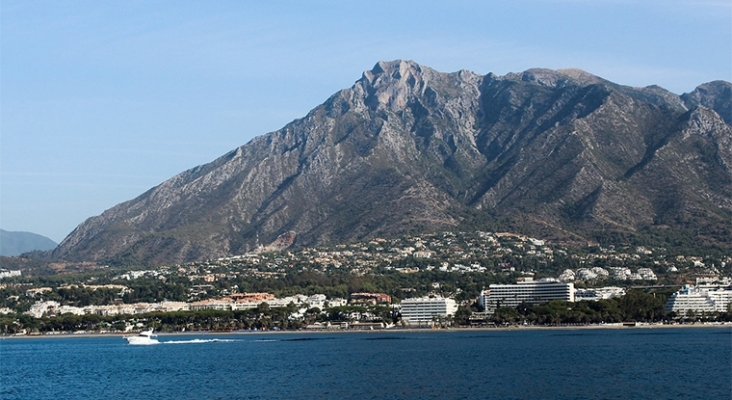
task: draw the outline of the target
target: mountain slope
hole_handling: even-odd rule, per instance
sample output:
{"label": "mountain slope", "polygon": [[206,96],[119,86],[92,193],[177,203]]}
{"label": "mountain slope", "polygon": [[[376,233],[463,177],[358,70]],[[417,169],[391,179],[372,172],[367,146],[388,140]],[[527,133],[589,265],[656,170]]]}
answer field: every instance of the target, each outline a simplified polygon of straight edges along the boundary
{"label": "mountain slope", "polygon": [[0,255],[5,256],[16,256],[28,252],[37,250],[42,251],[54,249],[57,245],[54,241],[44,236],[28,232],[17,232],[7,231],[0,229]]}
{"label": "mountain slope", "polygon": [[512,229],[535,235],[580,240],[612,234],[622,237],[650,231],[696,232],[700,243],[729,247],[732,216],[732,128],[721,114],[729,110],[731,84],[717,80],[681,97],[657,87],[633,88],[618,85],[579,70],[556,71],[536,69],[517,74],[481,76],[467,71],[445,74],[409,61],[380,62],[350,88],[340,91],[305,116],[274,132],[262,136],[208,164],[183,172],[131,201],[116,206],[84,222],[61,243],[53,255],[60,258],[149,263],[175,262],[243,253],[293,230],[296,234],[295,245],[346,241],[376,236],[459,228]]}

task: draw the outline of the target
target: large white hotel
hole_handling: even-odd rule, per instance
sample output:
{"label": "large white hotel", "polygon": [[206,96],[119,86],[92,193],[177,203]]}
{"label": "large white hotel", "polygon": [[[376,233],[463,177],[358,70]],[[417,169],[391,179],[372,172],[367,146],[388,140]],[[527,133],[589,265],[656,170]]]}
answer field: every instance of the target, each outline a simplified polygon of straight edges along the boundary
{"label": "large white hotel", "polygon": [[573,283],[569,283],[559,282],[553,279],[543,279],[536,281],[531,278],[520,278],[517,284],[493,284],[489,286],[489,290],[482,291],[480,297],[480,303],[484,308],[487,313],[491,314],[499,307],[516,307],[523,302],[534,304],[539,304],[547,302],[551,300],[557,300],[573,302],[575,298],[575,289]]}
{"label": "large white hotel", "polygon": [[410,326],[432,326],[438,320],[446,317],[450,315],[454,315],[458,308],[457,303],[452,299],[440,297],[424,297],[420,298],[412,298],[406,299],[401,302],[401,308],[402,320]]}
{"label": "large white hotel", "polygon": [[664,307],[666,312],[673,312],[680,316],[686,316],[691,311],[695,313],[705,312],[709,313],[714,312],[724,312],[728,311],[732,302],[732,287],[710,287],[702,285],[695,287],[688,285],[669,297]]}

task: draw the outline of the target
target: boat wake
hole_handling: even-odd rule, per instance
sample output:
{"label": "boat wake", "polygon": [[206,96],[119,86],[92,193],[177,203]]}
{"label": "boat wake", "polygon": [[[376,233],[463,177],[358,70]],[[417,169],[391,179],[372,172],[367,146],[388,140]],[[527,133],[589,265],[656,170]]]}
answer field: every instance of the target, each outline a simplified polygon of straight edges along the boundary
{"label": "boat wake", "polygon": [[203,339],[181,340],[175,340],[160,342],[162,344],[199,344],[203,343],[224,342],[233,342],[237,340],[229,339],[222,339],[214,338],[212,339]]}

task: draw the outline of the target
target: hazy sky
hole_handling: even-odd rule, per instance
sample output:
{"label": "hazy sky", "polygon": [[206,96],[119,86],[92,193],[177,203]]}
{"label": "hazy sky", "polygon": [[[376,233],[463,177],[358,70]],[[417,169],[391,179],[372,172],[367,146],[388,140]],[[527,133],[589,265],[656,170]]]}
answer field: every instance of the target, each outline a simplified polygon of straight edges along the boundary
{"label": "hazy sky", "polygon": [[264,133],[271,132],[300,117],[342,88],[349,87],[379,60],[410,59],[443,72],[467,69],[481,74],[517,72],[533,67],[582,69],[623,85],[642,86],[657,84],[678,94],[692,90],[699,84],[714,80],[732,80],[732,0],[662,0],[348,1],[55,1],[1,0],[0,11],[0,227],[6,230],[35,232],[59,241],[86,219],[138,195],[182,171],[210,161]]}

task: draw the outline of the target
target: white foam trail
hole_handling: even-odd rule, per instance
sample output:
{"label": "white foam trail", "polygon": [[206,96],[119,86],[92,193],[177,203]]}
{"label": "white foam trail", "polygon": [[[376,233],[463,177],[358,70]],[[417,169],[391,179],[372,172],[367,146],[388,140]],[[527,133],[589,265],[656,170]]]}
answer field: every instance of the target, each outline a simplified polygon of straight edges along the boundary
{"label": "white foam trail", "polygon": [[226,339],[222,339],[215,338],[211,339],[203,339],[181,340],[175,340],[159,342],[162,344],[198,344],[202,343],[223,342],[233,342],[236,340]]}

